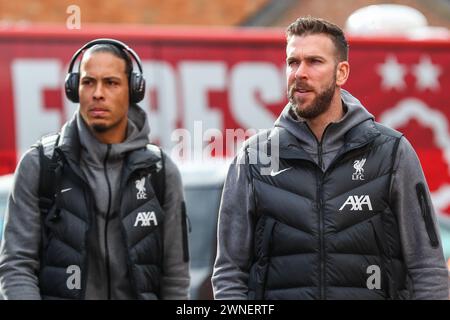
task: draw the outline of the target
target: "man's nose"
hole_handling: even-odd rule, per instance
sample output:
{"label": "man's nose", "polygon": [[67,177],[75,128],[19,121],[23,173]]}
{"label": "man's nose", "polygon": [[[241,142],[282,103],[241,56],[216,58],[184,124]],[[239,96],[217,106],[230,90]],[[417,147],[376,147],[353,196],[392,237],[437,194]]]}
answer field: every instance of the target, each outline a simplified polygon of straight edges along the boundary
{"label": "man's nose", "polygon": [[93,98],[98,100],[99,99],[103,99],[104,97],[104,90],[103,86],[100,82],[96,85],[94,93]]}
{"label": "man's nose", "polygon": [[298,79],[306,79],[308,77],[307,70],[306,66],[304,62],[300,62],[302,63],[299,63],[298,67],[295,72],[295,78]]}

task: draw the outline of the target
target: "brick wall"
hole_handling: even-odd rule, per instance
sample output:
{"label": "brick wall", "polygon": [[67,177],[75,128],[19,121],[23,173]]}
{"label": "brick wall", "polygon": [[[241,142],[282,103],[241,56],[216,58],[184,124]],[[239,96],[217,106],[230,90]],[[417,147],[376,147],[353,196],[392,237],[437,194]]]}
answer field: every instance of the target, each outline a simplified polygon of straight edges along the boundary
{"label": "brick wall", "polygon": [[236,25],[255,12],[269,0],[109,0],[105,1],[79,0],[0,0],[0,19],[7,22],[27,21],[25,22],[65,23],[69,15],[65,12],[69,5],[78,5],[81,10],[81,23],[126,23],[168,25]]}

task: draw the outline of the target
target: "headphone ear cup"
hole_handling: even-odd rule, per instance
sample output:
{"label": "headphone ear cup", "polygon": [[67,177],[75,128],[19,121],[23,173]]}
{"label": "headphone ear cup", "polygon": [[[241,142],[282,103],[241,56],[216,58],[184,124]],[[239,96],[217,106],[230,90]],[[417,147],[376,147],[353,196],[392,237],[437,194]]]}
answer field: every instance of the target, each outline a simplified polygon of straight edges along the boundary
{"label": "headphone ear cup", "polygon": [[78,104],[79,100],[78,90],[79,84],[79,73],[77,72],[72,72],[67,74],[65,81],[65,89],[66,97],[71,101]]}
{"label": "headphone ear cup", "polygon": [[145,80],[142,74],[140,73],[133,72],[131,75],[129,84],[130,88],[130,102],[133,103],[137,103],[141,101],[144,98],[145,94]]}

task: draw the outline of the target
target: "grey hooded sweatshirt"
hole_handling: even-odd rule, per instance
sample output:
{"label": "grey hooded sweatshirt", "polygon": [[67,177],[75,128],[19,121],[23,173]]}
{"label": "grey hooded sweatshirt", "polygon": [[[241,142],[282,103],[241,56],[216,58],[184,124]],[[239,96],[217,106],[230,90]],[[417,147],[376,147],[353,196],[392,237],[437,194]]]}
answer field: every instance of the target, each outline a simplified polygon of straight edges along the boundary
{"label": "grey hooded sweatshirt", "polygon": [[[73,130],[77,130],[81,147],[80,167],[93,191],[96,205],[95,220],[89,239],[88,252],[89,264],[85,299],[108,299],[106,270],[107,256],[109,260],[111,299],[129,299],[133,297],[127,273],[126,252],[120,229],[119,206],[119,194],[120,176],[123,160],[128,152],[145,147],[149,142],[148,137],[150,130],[145,112],[137,106],[131,106],[128,115],[127,137],[124,142],[110,145],[100,143],[93,135],[77,111],[74,116],[62,129],[61,136],[65,143],[71,145],[70,139],[73,135]],[[4,230],[0,254],[0,290],[5,299],[41,299],[37,275],[39,268],[39,253],[41,234],[41,221],[38,203],[38,185],[40,168],[38,150],[32,147],[23,156],[15,173],[14,185],[7,205]],[[163,275],[161,282],[161,299],[188,299],[189,278],[189,263],[183,261],[183,242],[181,206],[184,198],[180,174],[176,165],[165,155],[165,170],[166,180],[165,201],[163,208],[165,213]],[[104,224],[110,195],[112,200],[108,223]],[[105,234],[107,235],[107,248],[105,248]],[[107,178],[105,172],[105,160],[107,164]],[[108,147],[110,149],[107,159],[105,159]],[[106,188],[109,179],[110,191]],[[105,233],[105,224],[109,230]]]}
{"label": "grey hooded sweatshirt", "polygon": [[[398,218],[401,245],[405,263],[412,282],[414,299],[449,299],[448,272],[445,265],[441,243],[434,249],[430,243],[414,186],[421,181],[426,187],[429,199],[429,192],[419,160],[411,145],[406,138],[402,137],[398,149],[391,184],[392,197],[395,201],[391,205]],[[223,192],[219,214],[217,255],[212,280],[215,299],[247,299],[248,289],[249,270],[253,260],[254,219],[251,214],[253,207],[251,184],[247,177],[248,166],[245,165],[245,144],[230,166]],[[322,171],[326,170],[344,143],[344,136],[350,129],[364,121],[375,119],[358,100],[345,90],[341,90],[341,98],[346,112],[339,121],[329,124],[322,138]],[[274,124],[275,127],[283,127],[298,139],[298,143],[318,165],[318,150],[319,142],[303,119],[298,119],[288,104]],[[431,208],[435,228],[439,235],[433,208]]]}

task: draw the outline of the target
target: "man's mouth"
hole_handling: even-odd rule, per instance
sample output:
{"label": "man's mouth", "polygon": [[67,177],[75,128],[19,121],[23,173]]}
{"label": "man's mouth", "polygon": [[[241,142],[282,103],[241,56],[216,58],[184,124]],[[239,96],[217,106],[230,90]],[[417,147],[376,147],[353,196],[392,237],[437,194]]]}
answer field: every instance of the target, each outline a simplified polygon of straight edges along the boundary
{"label": "man's mouth", "polygon": [[106,115],[110,111],[106,108],[100,107],[92,107],[94,108],[90,108],[88,112],[94,117],[102,117]]}
{"label": "man's mouth", "polygon": [[313,88],[310,87],[306,85],[294,85],[293,87],[293,91],[303,93],[314,91]]}
{"label": "man's mouth", "polygon": [[292,97],[296,97],[301,98],[313,92],[313,91],[311,88],[302,86],[294,86],[293,88],[292,86],[291,95]]}

